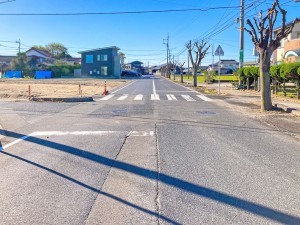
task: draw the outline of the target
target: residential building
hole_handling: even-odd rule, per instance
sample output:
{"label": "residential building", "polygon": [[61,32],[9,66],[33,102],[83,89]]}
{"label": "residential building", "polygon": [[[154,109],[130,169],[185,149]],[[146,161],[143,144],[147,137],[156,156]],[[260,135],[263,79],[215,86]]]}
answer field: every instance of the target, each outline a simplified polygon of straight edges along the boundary
{"label": "residential building", "polygon": [[7,70],[11,70],[12,65],[12,61],[17,57],[15,56],[1,56],[0,54],[0,62],[1,72],[3,73]]}
{"label": "residential building", "polygon": [[[279,64],[283,61],[288,62],[293,62],[300,61],[300,21],[296,22],[294,27],[291,33],[285,38],[281,41],[281,46],[273,52],[273,63],[275,64]],[[281,27],[274,29],[275,34],[281,31]],[[286,25],[289,26],[290,23]]]}
{"label": "residential building", "polygon": [[129,63],[128,63],[124,65],[124,69],[127,70],[134,71],[138,73],[145,74],[145,68],[141,65],[143,65],[143,62],[138,61],[134,61]]}
{"label": "residential building", "polygon": [[125,70],[125,60],[126,56],[125,55],[123,52],[119,52],[120,59],[121,65],[122,70]]}
{"label": "residential building", "polygon": [[[223,74],[230,74],[232,73],[238,69],[239,63],[235,60],[220,60],[220,66],[222,75]],[[219,62],[217,62],[212,65],[211,63],[208,67],[207,70],[210,71],[215,70],[213,71],[218,71],[219,66]]]}
{"label": "residential building", "polygon": [[62,61],[68,64],[73,65],[80,65],[81,63],[81,58],[75,58],[71,57],[73,58],[67,58],[60,61]]}
{"label": "residential building", "polygon": [[115,46],[111,46],[113,47],[108,47],[90,50],[78,52],[81,54],[81,66],[82,66],[81,70],[82,76],[89,76],[105,78],[107,77],[114,78],[120,78],[121,72],[121,62],[119,54],[118,55],[119,48]]}
{"label": "residential building", "polygon": [[38,48],[33,47],[26,51],[26,55],[30,60],[30,62],[31,66],[48,65],[53,64],[55,61],[55,59],[49,52],[38,49]]}
{"label": "residential building", "polygon": [[244,68],[245,67],[258,66],[258,61],[247,61],[243,63]]}

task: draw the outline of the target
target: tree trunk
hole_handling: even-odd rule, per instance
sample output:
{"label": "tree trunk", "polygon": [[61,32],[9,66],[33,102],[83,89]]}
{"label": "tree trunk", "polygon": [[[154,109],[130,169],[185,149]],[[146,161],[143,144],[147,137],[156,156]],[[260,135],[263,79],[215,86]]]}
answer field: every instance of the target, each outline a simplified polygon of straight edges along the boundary
{"label": "tree trunk", "polygon": [[183,83],[183,73],[181,68],[180,73],[181,79],[181,83]]}
{"label": "tree trunk", "polygon": [[273,87],[272,92],[274,95],[276,92],[276,82],[275,78],[273,78],[272,83],[273,83]]}
{"label": "tree trunk", "polygon": [[299,79],[296,83],[297,91],[297,98],[300,99],[300,83]]}
{"label": "tree trunk", "polygon": [[288,95],[287,94],[285,85],[286,83],[285,79],[283,82],[283,88],[284,96]]}
{"label": "tree trunk", "polygon": [[193,73],[194,83],[194,87],[197,87],[197,68],[193,68]]}
{"label": "tree trunk", "polygon": [[260,69],[261,89],[261,109],[262,111],[271,110],[273,109],[271,96],[270,83],[270,54],[268,54],[267,50],[263,50],[263,48],[260,52]]}
{"label": "tree trunk", "polygon": [[247,90],[250,90],[250,79],[251,78],[247,77]]}
{"label": "tree trunk", "polygon": [[254,89],[256,92],[257,88],[257,79],[258,78],[254,77]]}

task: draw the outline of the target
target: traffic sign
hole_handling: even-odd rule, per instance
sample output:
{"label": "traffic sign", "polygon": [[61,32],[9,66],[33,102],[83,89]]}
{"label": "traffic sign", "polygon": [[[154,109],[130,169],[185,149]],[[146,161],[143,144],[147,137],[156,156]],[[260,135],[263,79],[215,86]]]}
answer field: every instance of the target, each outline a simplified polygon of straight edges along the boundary
{"label": "traffic sign", "polygon": [[224,52],[220,45],[219,45],[215,52],[215,56],[224,56]]}

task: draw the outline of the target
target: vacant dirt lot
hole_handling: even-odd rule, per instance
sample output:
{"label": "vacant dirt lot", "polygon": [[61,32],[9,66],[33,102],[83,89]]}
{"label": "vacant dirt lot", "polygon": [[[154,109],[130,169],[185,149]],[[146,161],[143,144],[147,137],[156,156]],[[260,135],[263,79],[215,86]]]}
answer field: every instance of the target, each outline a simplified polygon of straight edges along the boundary
{"label": "vacant dirt lot", "polygon": [[[76,97],[81,96],[79,93],[79,85],[81,86],[82,96],[91,96],[102,95],[104,88],[104,80],[96,79],[60,79],[38,80],[14,79],[0,79],[0,99],[3,100],[15,101],[16,100],[24,100],[28,99],[29,91],[29,85],[31,90],[31,97]],[[125,85],[127,81],[119,80],[106,80],[107,90],[110,91],[118,87]]]}

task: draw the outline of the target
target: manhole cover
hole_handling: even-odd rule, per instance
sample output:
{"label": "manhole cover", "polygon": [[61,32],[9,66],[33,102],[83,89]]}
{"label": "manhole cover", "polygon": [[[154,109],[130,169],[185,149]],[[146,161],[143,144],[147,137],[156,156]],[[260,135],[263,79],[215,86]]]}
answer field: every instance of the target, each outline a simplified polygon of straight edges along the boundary
{"label": "manhole cover", "polygon": [[217,113],[210,111],[197,111],[199,114],[204,115],[214,115]]}

